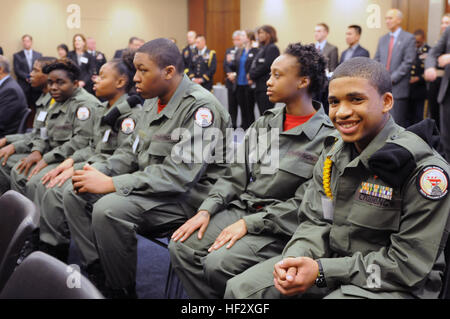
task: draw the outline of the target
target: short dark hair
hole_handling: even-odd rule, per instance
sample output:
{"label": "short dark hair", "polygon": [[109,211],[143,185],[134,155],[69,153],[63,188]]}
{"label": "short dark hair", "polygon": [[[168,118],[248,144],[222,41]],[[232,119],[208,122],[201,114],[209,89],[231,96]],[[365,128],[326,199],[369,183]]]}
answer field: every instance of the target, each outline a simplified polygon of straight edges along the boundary
{"label": "short dark hair", "polygon": [[326,82],[326,75],[325,71],[326,67],[326,63],[325,59],[322,54],[318,52],[313,44],[307,45],[303,45],[300,43],[296,43],[294,44],[289,44],[287,48],[284,53],[295,57],[300,65],[299,72],[299,76],[307,76],[310,80],[310,84],[308,88],[308,92],[312,95],[315,93],[320,93],[323,89]]}
{"label": "short dark hair", "polygon": [[43,69],[48,65],[55,62],[57,59],[54,57],[50,57],[44,56],[36,59],[37,62],[40,63],[41,69]]}
{"label": "short dark hair", "polygon": [[69,49],[67,45],[63,43],[63,44],[58,45],[57,48],[58,49],[62,49],[66,51],[66,55],[67,53],[68,55]]}
{"label": "short dark hair", "polygon": [[43,73],[48,74],[56,70],[64,70],[71,81],[74,82],[78,80],[80,76],[80,70],[78,66],[71,60],[66,58],[62,59],[59,59],[43,68]]}
{"label": "short dark hair", "polygon": [[131,36],[128,43],[131,44],[135,41],[137,40],[141,40],[137,37],[135,36],[132,37]]}
{"label": "short dark hair", "polygon": [[355,30],[358,34],[359,35],[363,34],[362,33],[362,28],[358,25],[351,25],[347,28],[351,28]]}
{"label": "short dark hair", "polygon": [[327,24],[323,23],[318,23],[317,26],[321,26],[325,29],[328,34],[329,32],[329,28]]}
{"label": "short dark hair", "polygon": [[175,67],[178,73],[181,74],[184,72],[184,63],[183,58],[177,46],[170,40],[166,38],[160,38],[147,42],[136,51],[140,53],[145,53],[149,55],[152,60],[162,69],[166,67],[171,65]]}
{"label": "short dark hair", "polygon": [[418,30],[414,31],[414,35],[416,36],[417,35],[423,36],[421,37],[425,38],[425,34],[424,30],[420,29],[416,29]]}
{"label": "short dark hair", "polygon": [[386,93],[392,93],[392,83],[390,74],[382,64],[376,61],[369,58],[363,57],[358,57],[348,60],[341,64],[336,68],[330,81],[330,82],[336,79],[346,77],[356,77],[363,78],[369,81],[374,88],[376,88],[379,94],[382,95]]}
{"label": "short dark hair", "polygon": [[275,43],[278,41],[276,29],[273,26],[269,25],[264,25],[258,28],[258,33],[261,29],[270,35],[270,43]]}

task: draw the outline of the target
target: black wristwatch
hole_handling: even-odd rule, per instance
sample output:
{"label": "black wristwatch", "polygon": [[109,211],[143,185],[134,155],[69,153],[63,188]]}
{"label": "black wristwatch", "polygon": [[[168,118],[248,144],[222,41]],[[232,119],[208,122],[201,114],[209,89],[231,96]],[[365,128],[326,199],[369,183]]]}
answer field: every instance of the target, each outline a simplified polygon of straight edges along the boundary
{"label": "black wristwatch", "polygon": [[322,264],[321,264],[320,260],[316,260],[317,264],[318,262],[319,269],[319,273],[315,281],[315,285],[319,288],[323,288],[327,287],[327,286],[324,273],[323,272]]}

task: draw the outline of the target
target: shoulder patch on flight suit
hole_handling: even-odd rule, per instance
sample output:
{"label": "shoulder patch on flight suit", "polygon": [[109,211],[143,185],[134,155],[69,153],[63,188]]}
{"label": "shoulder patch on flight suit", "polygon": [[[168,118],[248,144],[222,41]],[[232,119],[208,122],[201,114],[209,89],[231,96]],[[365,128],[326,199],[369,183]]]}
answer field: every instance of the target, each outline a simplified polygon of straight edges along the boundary
{"label": "shoulder patch on flight suit", "polygon": [[214,121],[214,117],[213,114],[210,109],[205,107],[201,107],[196,111],[194,116],[196,124],[201,127],[204,128],[208,127],[212,125]]}
{"label": "shoulder patch on flight suit", "polygon": [[134,132],[135,127],[136,125],[134,119],[130,118],[126,118],[122,121],[121,128],[121,129],[123,133],[128,135]]}
{"label": "shoulder patch on flight suit", "polygon": [[76,114],[78,119],[82,121],[89,119],[90,115],[90,110],[86,107],[82,106],[84,107],[79,107]]}
{"label": "shoulder patch on flight suit", "polygon": [[417,177],[417,187],[420,194],[427,199],[434,200],[439,200],[443,198],[447,195],[448,191],[448,184],[449,178],[447,173],[441,168],[437,166],[426,166]]}

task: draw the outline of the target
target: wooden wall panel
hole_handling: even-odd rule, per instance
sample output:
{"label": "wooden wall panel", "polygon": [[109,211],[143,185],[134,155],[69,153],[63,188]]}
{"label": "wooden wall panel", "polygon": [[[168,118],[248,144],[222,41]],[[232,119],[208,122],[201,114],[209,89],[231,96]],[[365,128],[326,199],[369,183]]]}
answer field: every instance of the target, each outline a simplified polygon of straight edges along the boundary
{"label": "wooden wall panel", "polygon": [[199,34],[206,34],[206,0],[189,0],[188,5],[188,12],[189,16],[188,21],[188,30],[195,30]]}
{"label": "wooden wall panel", "polygon": [[232,46],[232,35],[234,31],[240,29],[240,0],[189,0],[188,6],[189,16],[189,30],[194,30],[199,34],[205,34],[208,48],[215,50],[217,55],[217,70],[214,79],[214,83],[219,82],[225,83],[225,76],[223,70],[223,62],[225,58],[225,53],[227,48]]}
{"label": "wooden wall panel", "polygon": [[398,8],[404,14],[404,18],[402,24],[402,28],[407,31],[413,33],[415,30],[420,29],[424,30],[426,34],[428,30],[428,19],[429,5],[429,1],[419,0],[393,0],[393,8]]}
{"label": "wooden wall panel", "polygon": [[232,46],[232,35],[234,31],[240,29],[240,0],[229,0],[225,1],[213,0],[207,0],[206,29],[207,29],[206,34],[207,43],[208,47],[215,50],[217,54],[217,70],[214,79],[214,83],[219,82],[224,83],[225,79],[225,75],[223,71],[223,61],[224,63],[226,49]]}

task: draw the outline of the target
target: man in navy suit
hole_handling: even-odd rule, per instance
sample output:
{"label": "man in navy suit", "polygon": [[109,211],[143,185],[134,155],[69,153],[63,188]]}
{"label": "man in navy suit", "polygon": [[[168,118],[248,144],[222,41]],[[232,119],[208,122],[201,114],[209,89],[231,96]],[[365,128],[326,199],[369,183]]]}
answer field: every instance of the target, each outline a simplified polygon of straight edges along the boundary
{"label": "man in navy suit", "polygon": [[370,57],[369,51],[364,48],[359,44],[360,38],[362,32],[362,28],[358,25],[352,25],[347,28],[346,34],[346,42],[350,47],[342,53],[340,63],[342,63],[352,58],[357,57]]}
{"label": "man in navy suit", "polygon": [[23,113],[27,107],[25,96],[21,88],[17,83],[10,75],[10,66],[6,58],[0,55],[0,138],[10,134],[13,134],[17,133]]}
{"label": "man in navy suit", "polygon": [[34,63],[38,58],[42,57],[42,53],[32,50],[33,38],[27,34],[22,37],[23,50],[18,52],[13,55],[13,59],[14,71],[16,75],[17,81],[24,93],[27,99],[28,105],[33,105],[39,96],[41,92],[36,91],[31,88],[30,81],[29,77]]}
{"label": "man in navy suit", "polygon": [[408,107],[408,102],[410,87],[410,75],[411,69],[416,57],[416,43],[414,35],[401,29],[401,25],[403,17],[402,13],[397,9],[392,9],[387,12],[385,18],[387,27],[390,31],[389,33],[380,38],[376,54],[374,59],[383,64],[390,73],[393,86],[394,106],[391,112],[396,123],[404,127],[408,127],[411,123],[408,120],[407,113],[409,112]]}

